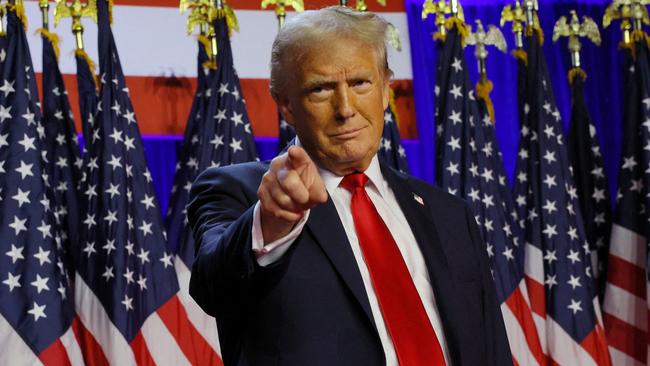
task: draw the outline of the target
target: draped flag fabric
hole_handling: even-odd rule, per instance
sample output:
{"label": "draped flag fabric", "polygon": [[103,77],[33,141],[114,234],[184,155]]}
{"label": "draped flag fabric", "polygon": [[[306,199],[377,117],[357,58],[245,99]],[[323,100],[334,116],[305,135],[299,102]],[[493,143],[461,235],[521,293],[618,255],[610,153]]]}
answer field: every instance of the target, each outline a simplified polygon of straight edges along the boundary
{"label": "draped flag fabric", "polygon": [[[380,148],[378,152],[379,157],[383,162],[397,170],[407,173],[409,172],[409,168],[404,149],[400,141],[400,135],[396,111],[391,104],[384,112],[384,126],[380,144]],[[391,100],[393,99],[391,95]]]}
{"label": "draped flag fabric", "polygon": [[98,137],[93,137],[92,134],[95,116],[97,109],[98,99],[94,71],[94,67],[85,51],[77,51],[75,56],[77,71],[77,84],[78,98],[84,142],[84,150],[86,150],[86,146],[92,142],[96,142]]}
{"label": "draped flag fabric", "polygon": [[293,127],[282,117],[281,113],[278,112],[279,127],[278,146],[278,151],[282,151],[292,142],[295,137],[295,131]]}
{"label": "draped flag fabric", "polygon": [[[199,42],[198,63],[199,77],[191,112],[189,116],[182,146],[178,156],[171,199],[166,219],[169,247],[176,251],[175,265],[180,287],[179,298],[186,308],[190,320],[195,328],[199,331],[211,348],[212,359],[211,364],[216,365],[223,363],[219,357],[220,351],[215,319],[204,312],[189,295],[189,283],[195,250],[191,229],[188,225],[186,210],[191,184],[200,172],[198,162],[205,146],[199,143],[201,136],[203,136],[206,124],[215,123],[213,116],[208,114],[205,107],[211,98],[218,98],[218,94],[214,96],[210,96],[207,85],[215,82],[211,80],[206,80],[206,75],[212,79],[217,75],[202,66],[208,59],[204,46]],[[226,40],[218,39],[219,45]]]}
{"label": "draped flag fabric", "polygon": [[72,267],[72,251],[77,249],[78,243],[79,203],[78,187],[81,177],[82,159],[67,92],[58,65],[58,58],[55,52],[56,43],[58,37],[46,30],[41,30],[43,42],[43,76],[42,81],[43,101],[42,105],[43,123],[45,133],[44,146],[46,161],[46,170],[49,176],[53,191],[53,199],[51,203],[57,224],[61,227],[62,243],[67,261],[68,270],[74,273]]}
{"label": "draped flag fabric", "polygon": [[45,131],[37,98],[35,77],[23,25],[17,14],[21,13],[20,5],[8,5],[7,22],[7,33],[0,49],[0,60],[2,64],[0,94],[0,239],[0,274],[2,278],[0,288],[0,334],[3,350],[0,354],[0,365],[18,365],[35,364],[56,365],[66,364],[79,365],[84,362],[73,329],[75,321],[73,296],[62,250],[63,237],[55,220],[55,206],[52,199],[53,180],[46,168]]}
{"label": "draped flag fabric", "polygon": [[611,228],[611,205],[607,179],[605,175],[603,158],[595,127],[591,119],[584,97],[584,86],[586,75],[581,69],[571,69],[570,78],[572,98],[571,109],[571,122],[568,139],[568,150],[584,222],[587,241],[589,242],[592,258],[592,267],[595,277],[599,298],[603,298],[606,276],[606,269],[609,239],[609,232]]}
{"label": "draped flag fabric", "polygon": [[234,68],[231,48],[228,33],[228,29],[225,19],[216,19],[215,24],[215,31],[217,35],[219,49],[217,59],[217,70],[210,70],[206,78],[207,85],[205,109],[203,113],[208,116],[204,128],[200,145],[202,149],[198,161],[198,170],[203,171],[206,167],[217,166],[222,166],[250,161],[258,159],[256,148],[249,118],[239,79]]}
{"label": "draped flag fabric", "polygon": [[511,194],[507,184],[493,125],[487,113],[481,114],[470,83],[457,26],[466,26],[458,21],[448,33],[442,50],[439,73],[440,96],[446,95],[444,104],[439,104],[439,121],[443,126],[439,142],[444,146],[436,164],[442,168],[438,176],[440,186],[451,193],[467,200],[481,229],[492,270],[513,356],[518,365],[544,365],[544,357],[528,301],[528,295],[523,273],[524,255],[520,229],[517,222],[517,214]]}
{"label": "draped flag fabric", "polygon": [[584,229],[576,190],[570,171],[560,114],[557,108],[539,38],[535,35],[527,37],[527,52],[528,58],[525,103],[528,107],[524,112],[516,173],[515,192],[521,226],[524,230],[525,250],[526,255],[525,270],[531,304],[543,348],[552,361],[561,365],[606,365],[610,364],[591,267],[590,248]]}
{"label": "draped flag fabric", "polygon": [[140,364],[213,365],[214,352],[188,320],[186,312],[177,296],[179,288],[173,262],[173,255],[167,250],[162,220],[154,194],[150,173],[146,165],[141,139],[109,22],[109,11],[107,1],[97,1],[99,26],[100,94],[93,129],[93,137],[88,144],[86,162],[86,180],[82,186],[85,204],[82,210],[81,243],[75,286],[75,302],[81,322],[80,331],[86,363],[101,365],[111,364],[122,365]]}
{"label": "draped flag fabric", "polygon": [[650,355],[648,351],[648,266],[647,247],[650,236],[650,158],[650,58],[645,33],[634,32],[636,43],[623,49],[627,62],[624,71],[625,86],[623,122],[623,147],[618,178],[617,207],[613,220],[609,252],[607,281],[603,306],[605,323],[613,364],[625,366],[629,365],[650,364]]}

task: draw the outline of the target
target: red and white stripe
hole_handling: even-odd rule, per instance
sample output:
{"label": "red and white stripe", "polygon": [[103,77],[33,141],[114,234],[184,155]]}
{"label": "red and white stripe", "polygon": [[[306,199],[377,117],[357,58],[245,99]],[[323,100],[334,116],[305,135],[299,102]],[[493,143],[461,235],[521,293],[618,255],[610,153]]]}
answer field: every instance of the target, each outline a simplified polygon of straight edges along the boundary
{"label": "red and white stripe", "polygon": [[148,317],[131,343],[126,340],[112,322],[99,300],[81,277],[77,274],[75,284],[75,301],[80,321],[75,330],[76,337],[80,341],[83,354],[87,365],[209,365],[222,366],[222,361],[213,347],[194,326],[189,320],[187,312],[179,299],[178,295],[174,296]]}
{"label": "red and white stripe", "polygon": [[598,323],[582,342],[578,343],[558,324],[550,317],[546,316],[545,290],[544,283],[544,260],[542,251],[529,243],[526,248],[525,278],[529,293],[530,305],[543,352],[546,356],[546,362],[562,365],[610,365],[610,358],[606,351],[607,345],[600,308],[597,297],[592,300]]}
{"label": "red and white stripe", "polygon": [[39,354],[35,354],[3,316],[0,313],[0,345],[2,345],[2,352],[0,352],[0,365],[26,365],[65,366],[69,365],[74,366],[80,366],[84,365],[81,349],[73,330],[74,324],[69,327],[64,334],[55,341]]}
{"label": "red and white stripe", "polygon": [[646,273],[646,238],[621,226],[614,224],[612,228],[608,261],[608,275],[605,293],[604,306],[604,320],[613,364],[626,366],[650,364],[648,348],[648,283]]}
{"label": "red and white stripe", "polygon": [[501,310],[508,336],[511,351],[514,359],[517,364],[522,366],[529,365],[544,365],[545,356],[542,349],[528,298],[528,293],[525,281],[522,279],[519,285],[501,306]]}
{"label": "red and white stripe", "polygon": [[[177,0],[116,0],[113,12],[113,31],[140,129],[143,134],[183,134],[196,83],[196,62],[197,46],[196,39],[186,33],[186,14],[180,14]],[[235,67],[240,78],[255,136],[277,136],[278,128],[276,107],[269,93],[269,69],[271,45],[277,30],[277,20],[273,10],[260,10],[260,1],[240,0],[230,0],[229,4],[235,9],[239,24],[240,32],[234,32],[231,40]],[[389,62],[395,73],[393,86],[396,91],[396,102],[400,119],[400,128],[404,138],[417,138],[412,91],[412,75],[407,20],[402,1],[390,1],[385,8],[369,2],[370,11],[376,11],[396,26],[401,36],[402,51],[398,52],[389,47]],[[78,112],[74,53],[75,41],[70,29],[70,18],[62,20],[56,28],[51,20],[50,28],[60,36],[60,66],[75,115],[78,129],[80,120]],[[29,23],[28,38],[36,73],[42,71],[41,38],[32,31],[41,26],[41,16],[37,1],[26,1],[25,6]],[[89,55],[97,62],[97,25],[88,19],[84,19],[84,44]],[[305,2],[308,9],[337,4],[338,0],[311,0]],[[289,19],[294,12],[288,12]]]}

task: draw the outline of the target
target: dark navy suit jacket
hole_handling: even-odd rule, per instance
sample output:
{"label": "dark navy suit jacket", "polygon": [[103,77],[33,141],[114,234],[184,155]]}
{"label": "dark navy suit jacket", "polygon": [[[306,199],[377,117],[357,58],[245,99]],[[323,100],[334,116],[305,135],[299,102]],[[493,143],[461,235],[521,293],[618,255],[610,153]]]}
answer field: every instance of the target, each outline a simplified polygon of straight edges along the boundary
{"label": "dark navy suit jacket", "polygon": [[[190,283],[190,294],[208,314],[216,317],[224,362],[228,365],[385,365],[385,358],[361,277],[344,230],[332,200],[312,208],[305,228],[282,259],[268,267],[259,267],[252,252],[251,233],[256,192],[269,163],[248,163],[207,170],[198,177],[192,188],[188,214],[196,242],[197,252]],[[441,318],[452,365],[512,365],[512,360],[484,246],[474,219],[464,202],[418,179],[404,175],[382,165],[382,171],[409,223],[425,260]]]}

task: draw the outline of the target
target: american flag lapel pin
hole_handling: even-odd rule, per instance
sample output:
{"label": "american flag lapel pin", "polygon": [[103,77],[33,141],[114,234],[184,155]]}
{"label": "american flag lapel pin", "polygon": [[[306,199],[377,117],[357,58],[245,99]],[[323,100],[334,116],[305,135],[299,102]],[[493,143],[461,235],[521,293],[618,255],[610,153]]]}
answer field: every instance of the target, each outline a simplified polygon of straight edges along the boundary
{"label": "american flag lapel pin", "polygon": [[415,201],[419,203],[420,205],[424,206],[424,201],[422,197],[414,193],[413,192],[413,197]]}

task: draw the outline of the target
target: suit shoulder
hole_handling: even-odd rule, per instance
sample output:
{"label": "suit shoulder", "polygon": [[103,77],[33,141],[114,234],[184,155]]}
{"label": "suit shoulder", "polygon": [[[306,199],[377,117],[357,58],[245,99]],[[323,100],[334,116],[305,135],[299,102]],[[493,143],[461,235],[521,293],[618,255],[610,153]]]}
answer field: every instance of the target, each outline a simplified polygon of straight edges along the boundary
{"label": "suit shoulder", "polygon": [[268,161],[260,162],[255,161],[253,162],[240,163],[221,167],[214,167],[208,168],[199,174],[195,180],[195,184],[205,181],[212,181],[225,179],[228,180],[245,180],[252,177],[260,177],[265,173],[268,168]]}

